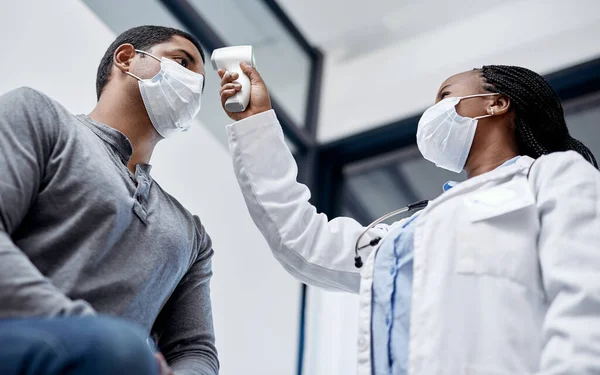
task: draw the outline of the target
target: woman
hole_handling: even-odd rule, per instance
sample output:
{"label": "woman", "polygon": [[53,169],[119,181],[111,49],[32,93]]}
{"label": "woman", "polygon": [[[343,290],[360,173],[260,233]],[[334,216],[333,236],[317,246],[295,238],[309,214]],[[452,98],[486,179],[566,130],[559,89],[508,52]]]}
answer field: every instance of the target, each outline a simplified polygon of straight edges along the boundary
{"label": "woman", "polygon": [[[361,271],[354,266],[354,246],[364,228],[351,218],[336,218],[330,221],[307,202],[311,194],[306,187],[296,182],[297,169],[269,103],[267,89],[256,71],[243,65],[252,82],[251,104],[246,112],[227,114],[238,122],[228,127],[235,172],[252,218],[269,243],[275,257],[288,272],[307,284],[360,294],[358,374],[372,374],[583,374],[600,373],[600,175],[593,154],[580,142],[569,136],[560,100],[540,75],[521,67],[489,66],[452,76],[441,85],[435,105],[425,112],[418,125],[417,144],[424,157],[444,169],[467,172],[469,179],[449,189],[421,211],[390,226],[379,225],[360,240],[364,258],[371,251]],[[235,75],[221,71],[223,101],[239,90]],[[383,238],[374,249],[368,243],[379,236]]]}

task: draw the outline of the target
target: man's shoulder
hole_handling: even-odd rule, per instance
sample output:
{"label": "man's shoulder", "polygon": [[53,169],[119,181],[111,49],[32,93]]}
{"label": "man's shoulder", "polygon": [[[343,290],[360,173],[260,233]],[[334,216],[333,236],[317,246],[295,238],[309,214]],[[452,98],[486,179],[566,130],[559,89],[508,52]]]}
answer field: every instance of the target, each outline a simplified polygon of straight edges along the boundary
{"label": "man's shoulder", "polygon": [[162,198],[180,214],[184,218],[186,222],[193,223],[195,220],[196,215],[194,215],[179,202],[179,200],[165,190],[159,183],[159,182],[153,179],[153,184],[157,189]]}
{"label": "man's shoulder", "polygon": [[24,86],[12,90],[2,95],[2,100],[11,102],[13,104],[31,104],[39,101],[44,103],[48,103],[51,99],[45,94],[41,92],[30,87]]}
{"label": "man's shoulder", "polygon": [[56,117],[69,113],[64,107],[45,94],[35,89],[28,87],[19,87],[8,92],[0,96],[0,111],[11,113],[17,116],[27,114],[32,118],[47,117],[51,116]]}
{"label": "man's shoulder", "polygon": [[212,243],[210,237],[198,216],[193,214],[182,204],[173,196],[161,187],[159,183],[155,180],[153,180],[154,185],[159,191],[166,201],[170,203],[180,214],[183,220],[193,226],[195,230],[198,241],[199,248],[211,247]]}

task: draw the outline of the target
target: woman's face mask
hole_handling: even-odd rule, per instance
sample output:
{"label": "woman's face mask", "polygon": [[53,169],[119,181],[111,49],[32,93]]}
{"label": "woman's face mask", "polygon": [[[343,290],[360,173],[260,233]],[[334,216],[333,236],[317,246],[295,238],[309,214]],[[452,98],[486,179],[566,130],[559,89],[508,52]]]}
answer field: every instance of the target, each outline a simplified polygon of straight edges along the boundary
{"label": "woman's face mask", "polygon": [[145,54],[160,62],[160,70],[152,79],[142,79],[129,72],[125,72],[137,79],[144,104],[153,125],[158,133],[164,138],[179,132],[188,130],[191,126],[191,122],[199,113],[201,106],[201,98],[204,79],[203,75],[191,71],[172,60],[165,58],[160,59],[144,51],[136,50],[136,52]]}
{"label": "woman's face mask", "polygon": [[457,97],[449,97],[442,100],[425,111],[419,122],[417,132],[417,145],[424,158],[434,163],[439,167],[459,174],[464,168],[475,134],[478,120],[493,115],[485,115],[473,118],[463,117],[456,112],[456,105],[463,99],[475,97],[497,95],[497,93],[488,93]]}

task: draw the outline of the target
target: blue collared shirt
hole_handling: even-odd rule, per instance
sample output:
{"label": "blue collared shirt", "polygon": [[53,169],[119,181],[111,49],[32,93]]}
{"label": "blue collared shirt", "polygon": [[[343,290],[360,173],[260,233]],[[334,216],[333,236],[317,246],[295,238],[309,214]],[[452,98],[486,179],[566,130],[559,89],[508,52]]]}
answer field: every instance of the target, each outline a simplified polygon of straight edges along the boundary
{"label": "blue collared shirt", "polygon": [[[413,258],[414,250],[413,243],[415,224],[418,217],[418,212],[402,226],[394,229],[386,237],[376,255],[374,266],[372,297],[372,366],[374,375],[406,375],[408,362],[408,347],[412,291],[413,267]],[[455,186],[458,182],[450,181],[443,185],[444,192]],[[515,163],[519,159],[519,155],[501,165],[501,167]]]}
{"label": "blue collared shirt", "polygon": [[413,270],[413,240],[416,217],[416,214],[408,222],[389,233],[379,249],[375,259],[372,298],[372,353],[373,375],[407,374],[408,354],[408,345],[411,305]]}

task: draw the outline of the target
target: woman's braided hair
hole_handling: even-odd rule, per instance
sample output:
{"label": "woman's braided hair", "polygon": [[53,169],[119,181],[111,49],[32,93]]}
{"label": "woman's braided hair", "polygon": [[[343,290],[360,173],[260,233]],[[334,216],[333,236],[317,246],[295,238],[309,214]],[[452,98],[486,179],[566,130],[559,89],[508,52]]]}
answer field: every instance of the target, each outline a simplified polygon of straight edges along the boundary
{"label": "woman's braided hair", "polygon": [[571,137],[567,128],[561,103],[557,95],[544,78],[532,71],[524,68],[513,66],[490,65],[482,67],[479,71],[483,79],[483,88],[490,92],[499,93],[510,98],[515,112],[515,128],[518,148],[520,153],[535,158],[552,152],[572,150],[578,152],[598,169],[598,165],[592,152],[581,142]]}

